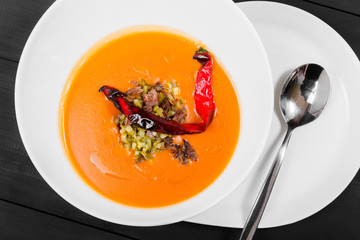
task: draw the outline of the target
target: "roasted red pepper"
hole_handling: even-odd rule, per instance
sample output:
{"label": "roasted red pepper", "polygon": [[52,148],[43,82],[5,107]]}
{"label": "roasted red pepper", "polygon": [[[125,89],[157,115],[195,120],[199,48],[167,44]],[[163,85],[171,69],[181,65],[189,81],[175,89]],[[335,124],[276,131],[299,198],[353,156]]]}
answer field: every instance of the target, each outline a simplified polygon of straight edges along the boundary
{"label": "roasted red pepper", "polygon": [[212,60],[210,54],[204,49],[200,48],[196,53],[193,58],[200,62],[203,65],[197,73],[194,95],[196,110],[204,122],[197,124],[180,124],[174,121],[164,119],[141,109],[142,108],[137,107],[126,99],[126,94],[114,88],[107,86],[102,86],[99,91],[104,93],[108,100],[112,101],[116,108],[120,110],[131,122],[147,130],[168,134],[175,135],[191,134],[204,132],[212,120],[215,112],[215,104],[214,102],[211,84],[212,64]]}
{"label": "roasted red pepper", "polygon": [[137,107],[126,99],[126,95],[120,91],[114,88],[107,86],[103,86],[99,91],[104,93],[106,95],[107,99],[112,101],[116,107],[133,123],[144,129],[152,131],[174,135],[190,134],[195,133],[200,133],[206,130],[206,126],[203,124],[180,124],[174,121],[164,119],[153,114],[145,111],[138,107]]}
{"label": "roasted red pepper", "polygon": [[213,96],[211,81],[212,69],[213,64],[212,59],[209,53],[204,49],[200,48],[193,57],[195,59],[201,63],[202,67],[198,70],[196,80],[194,97],[196,110],[202,119],[206,127],[212,122],[215,111],[215,104]]}

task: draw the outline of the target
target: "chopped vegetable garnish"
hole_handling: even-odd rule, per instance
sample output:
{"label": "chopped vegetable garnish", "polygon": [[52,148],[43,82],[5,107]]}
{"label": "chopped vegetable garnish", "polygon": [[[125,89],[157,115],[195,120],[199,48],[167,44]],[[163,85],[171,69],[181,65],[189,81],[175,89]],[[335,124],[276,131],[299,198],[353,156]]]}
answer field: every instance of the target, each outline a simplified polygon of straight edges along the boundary
{"label": "chopped vegetable garnish", "polygon": [[[152,86],[144,80],[140,80],[136,87],[130,89],[126,92],[136,95],[136,98],[131,98],[125,97],[137,107],[143,109],[147,108],[147,110],[162,118],[173,119],[179,121],[176,119],[184,120],[186,116],[186,111],[184,105],[184,101],[170,93],[171,86],[176,86],[178,85],[174,82],[173,85],[165,87],[158,83],[154,86]],[[135,162],[138,163],[148,159],[151,159],[155,153],[165,150],[169,145],[165,143],[166,139],[172,139],[172,135],[152,131],[144,129],[131,122],[124,114],[120,113],[114,121],[115,124],[119,126],[120,138],[123,145],[130,151],[134,151]],[[146,86],[148,94],[152,91],[156,91],[153,95],[157,96],[159,105],[149,106],[154,99],[147,101],[142,100],[145,94],[144,87]],[[178,159],[184,166],[188,161],[188,157],[184,157],[185,155],[178,151],[175,152],[171,151],[173,154],[175,159]],[[174,106],[170,106],[169,99],[166,94],[169,94],[178,103]]]}

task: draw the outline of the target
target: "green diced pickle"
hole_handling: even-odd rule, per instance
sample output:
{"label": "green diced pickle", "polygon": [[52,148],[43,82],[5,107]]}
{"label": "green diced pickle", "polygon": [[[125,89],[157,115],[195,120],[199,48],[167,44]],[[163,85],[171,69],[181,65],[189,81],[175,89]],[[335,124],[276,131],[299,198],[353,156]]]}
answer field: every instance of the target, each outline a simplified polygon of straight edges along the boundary
{"label": "green diced pickle", "polygon": [[149,90],[149,86],[145,85],[144,87],[143,85],[143,93],[146,94],[147,94]]}
{"label": "green diced pickle", "polygon": [[173,90],[173,94],[176,96],[178,96],[180,92],[179,88],[178,87],[174,87]]}
{"label": "green diced pickle", "polygon": [[176,111],[172,109],[168,112],[168,116],[174,116],[176,113]]}
{"label": "green diced pickle", "polygon": [[135,150],[137,145],[134,141],[132,144],[132,150]]}
{"label": "green diced pickle", "polygon": [[124,143],[129,143],[129,141],[127,139],[126,135],[122,135],[121,137],[121,141]]}
{"label": "green diced pickle", "polygon": [[140,108],[142,108],[143,104],[143,101],[138,99],[134,99],[133,104],[134,102],[134,105]]}
{"label": "green diced pickle", "polygon": [[120,134],[123,135],[127,133],[126,129],[123,127],[120,129]]}
{"label": "green diced pickle", "polygon": [[127,132],[131,132],[134,131],[132,127],[130,126],[128,126],[125,128]]}
{"label": "green diced pickle", "polygon": [[160,117],[161,117],[165,116],[163,114],[163,109],[161,108],[157,105],[156,104],[153,108],[153,110],[155,114],[156,115]]}
{"label": "green diced pickle", "polygon": [[128,132],[129,137],[130,136],[134,136],[136,133],[136,131],[130,131],[132,132]]}
{"label": "green diced pickle", "polygon": [[161,91],[158,95],[159,103],[162,103],[165,98],[164,92],[163,94]]}
{"label": "green diced pickle", "polygon": [[144,137],[145,135],[145,130],[141,128],[138,128],[138,134],[140,137]]}
{"label": "green diced pickle", "polygon": [[147,85],[146,81],[144,80],[146,79],[142,79],[141,78],[140,83],[139,85],[143,86]]}
{"label": "green diced pickle", "polygon": [[168,134],[165,134],[161,133],[160,136],[161,139],[166,139],[164,138],[168,137]]}
{"label": "green diced pickle", "polygon": [[153,144],[155,146],[157,146],[162,140],[161,139],[157,139]]}
{"label": "green diced pickle", "polygon": [[[165,144],[164,139],[167,137],[172,137],[171,135],[154,132],[151,132],[152,137],[151,138],[146,134],[147,130],[141,128],[135,124],[131,124],[129,127],[124,125],[126,117],[124,114],[120,113],[114,120],[114,123],[119,126],[120,140],[124,147],[128,150],[134,152],[135,162],[141,162],[140,160],[146,159],[152,161],[150,160],[155,153],[163,151],[165,148]],[[180,92],[178,85],[174,82],[167,81],[163,86],[165,86],[164,92],[158,92],[159,103],[162,103],[167,97],[167,93],[170,93],[171,97],[175,98]],[[164,117],[166,112],[166,116],[175,116],[177,109],[184,105],[184,100],[178,99],[177,103],[165,112],[165,110],[157,105],[154,106],[152,110],[154,114],[160,117]],[[148,93],[153,86],[149,84],[142,78],[138,86],[142,86],[143,92],[133,100],[133,104],[138,107],[142,109],[144,103],[142,98],[144,94]]]}
{"label": "green diced pickle", "polygon": [[146,143],[141,142],[137,142],[137,146],[139,149],[143,147],[145,144]]}
{"label": "green diced pickle", "polygon": [[158,146],[154,146],[158,149],[163,149],[165,144],[166,143],[162,142],[158,144],[156,145]]}

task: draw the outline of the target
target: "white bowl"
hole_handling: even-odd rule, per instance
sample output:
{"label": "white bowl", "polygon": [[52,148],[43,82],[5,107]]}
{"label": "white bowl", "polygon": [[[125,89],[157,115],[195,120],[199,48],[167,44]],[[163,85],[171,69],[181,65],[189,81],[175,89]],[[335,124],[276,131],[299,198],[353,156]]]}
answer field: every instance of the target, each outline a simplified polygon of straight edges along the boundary
{"label": "white bowl", "polygon": [[[270,125],[273,106],[273,90],[269,65],[263,46],[256,32],[244,14],[229,0],[186,0],[180,1],[158,0],[139,0],[135,1],[123,0],[58,0],[46,12],[35,27],[26,44],[19,65],[15,89],[15,102],[17,119],[20,133],[26,149],[35,166],[45,180],[57,193],[74,206],[96,217],[119,224],[142,226],[160,225],[184,220],[205,210],[219,202],[238,186],[254,165],[263,147]],[[75,63],[89,47],[108,34],[127,27],[142,24],[160,25],[177,29],[191,35],[206,44],[223,64],[234,82],[240,99],[242,119],[239,140],[233,157],[224,171],[214,183],[197,195],[183,202],[165,207],[148,209],[125,206],[110,200],[98,194],[81,180],[66,157],[61,145],[58,127],[58,108],[64,84]]]}

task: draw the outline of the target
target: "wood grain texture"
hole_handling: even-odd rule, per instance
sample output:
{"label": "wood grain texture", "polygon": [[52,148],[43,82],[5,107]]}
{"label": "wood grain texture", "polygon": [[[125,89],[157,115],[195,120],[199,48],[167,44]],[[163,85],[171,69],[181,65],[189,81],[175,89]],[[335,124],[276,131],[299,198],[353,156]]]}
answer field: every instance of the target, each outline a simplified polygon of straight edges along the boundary
{"label": "wood grain texture", "polygon": [[329,7],[335,9],[360,16],[360,1],[356,0],[303,0],[305,1],[316,4]]}
{"label": "wood grain texture", "polygon": [[14,61],[19,61],[21,53],[27,39],[35,25],[42,15],[55,0],[1,0],[0,3],[0,57],[10,59]]}
{"label": "wood grain texture", "polygon": [[[17,128],[14,105],[14,88],[17,65],[23,47],[33,27],[44,12],[53,1],[49,0],[1,0],[0,5],[0,190],[0,198],[7,201],[0,201],[0,239],[45,239],[59,237],[54,239],[79,239],[83,236],[90,239],[119,239],[124,235],[136,239],[210,239],[238,239],[241,229],[215,227],[183,222],[169,225],[154,227],[131,227],[114,224],[97,219],[82,212],[69,204],[53,191],[36,171],[24,148]],[[321,239],[360,239],[360,179],[359,172],[346,190],[331,204],[313,216],[293,224],[281,227],[258,230],[254,239]],[[280,2],[299,7],[319,17],[341,34],[354,50],[356,54],[360,57],[360,27],[360,17],[322,6],[299,0],[278,0]],[[345,6],[339,2],[338,7]],[[73,228],[79,228],[77,233]]]}
{"label": "wood grain texture", "polygon": [[96,240],[100,239],[105,240],[130,240],[130,238],[100,230],[92,227],[82,225],[56,217],[36,211],[13,204],[4,201],[0,201],[0,239],[6,240],[15,239],[37,240],[41,239],[64,240],[62,239],[73,240],[83,239],[92,240]]}

